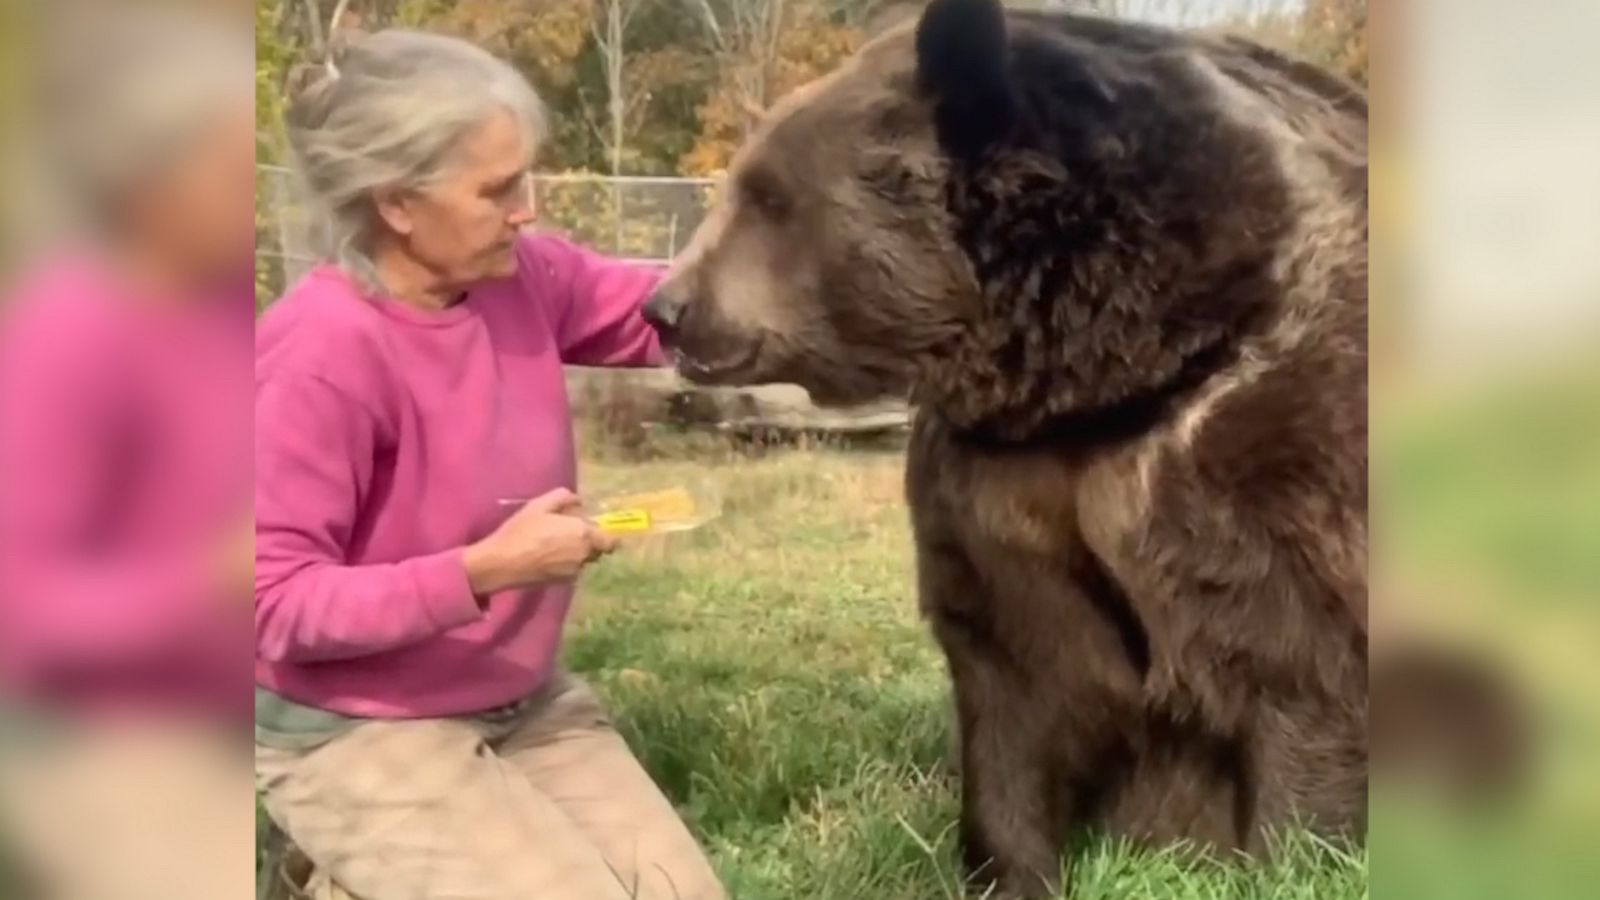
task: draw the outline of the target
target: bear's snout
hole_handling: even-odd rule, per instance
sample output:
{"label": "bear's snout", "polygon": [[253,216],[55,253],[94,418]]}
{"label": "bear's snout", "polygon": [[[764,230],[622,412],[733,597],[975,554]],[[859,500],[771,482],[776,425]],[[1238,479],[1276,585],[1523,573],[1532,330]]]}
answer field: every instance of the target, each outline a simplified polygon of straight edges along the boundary
{"label": "bear's snout", "polygon": [[642,309],[643,317],[660,335],[664,341],[670,341],[675,334],[686,304],[683,300],[665,291],[657,289],[648,299]]}

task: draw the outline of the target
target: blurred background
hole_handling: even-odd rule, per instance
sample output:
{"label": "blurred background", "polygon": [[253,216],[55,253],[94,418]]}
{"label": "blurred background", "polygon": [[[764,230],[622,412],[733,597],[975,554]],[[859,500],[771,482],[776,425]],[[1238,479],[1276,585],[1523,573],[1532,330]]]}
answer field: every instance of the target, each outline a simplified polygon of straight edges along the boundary
{"label": "blurred background", "polygon": [[[1374,785],[1373,891],[1383,897],[1591,897],[1599,874],[1592,838],[1600,827],[1600,508],[1600,171],[1600,67],[1587,49],[1600,31],[1600,4],[1538,0],[1515,8],[1479,0],[1393,0],[1373,6],[1372,480],[1375,758],[1396,764]],[[1440,795],[1440,783],[1483,789]]]}
{"label": "blurred background", "polygon": [[[0,396],[17,415],[0,415],[0,486],[0,898],[27,898],[25,876],[69,882],[84,899],[242,897],[255,860],[248,749],[228,700],[186,688],[248,698],[245,542],[234,538],[235,500],[247,513],[250,348],[203,311],[269,304],[309,261],[283,166],[283,79],[349,31],[400,24],[464,35],[516,62],[551,105],[556,129],[540,171],[543,224],[625,257],[669,259],[693,230],[722,168],[765,104],[838,63],[902,3],[855,0],[52,0],[3,0],[0,16]],[[1371,85],[1373,610],[1374,815],[1370,853],[1317,851],[1259,877],[1209,872],[1108,852],[1087,876],[1113,896],[1528,898],[1592,896],[1600,874],[1600,488],[1600,251],[1600,4],[1587,0],[1234,0],[1035,2],[1198,27],[1240,29]],[[606,694],[644,761],[684,807],[740,897],[950,897],[951,793],[944,774],[943,674],[911,601],[895,410],[824,419],[793,395],[685,398],[674,385],[591,383],[574,373],[584,398],[586,478],[643,488],[714,468],[724,479],[725,525],[636,551],[590,583],[569,653]],[[84,489],[86,458],[117,470],[132,444],[80,424],[131,421],[206,477],[116,475],[190,512],[183,521],[126,519],[126,500]],[[245,166],[228,136],[249,95],[177,90],[196,71],[243,73],[225,35],[254,36],[253,158]],[[199,314],[143,323],[34,314],[83,293],[122,310],[156,294]],[[161,416],[111,388],[129,382],[167,390]],[[47,513],[53,541],[16,525],[18,509]],[[247,233],[253,237],[254,281],[231,280]],[[119,20],[109,12],[160,7],[165,25]],[[136,591],[174,576],[193,591]],[[102,451],[51,460],[52,446]],[[62,145],[118,152],[62,154]]]}
{"label": "blurred background", "polygon": [[2,7],[4,85],[0,92],[0,544],[0,898],[199,900],[251,895],[254,821],[251,762],[252,416],[254,133],[251,24],[245,4],[8,0]]}

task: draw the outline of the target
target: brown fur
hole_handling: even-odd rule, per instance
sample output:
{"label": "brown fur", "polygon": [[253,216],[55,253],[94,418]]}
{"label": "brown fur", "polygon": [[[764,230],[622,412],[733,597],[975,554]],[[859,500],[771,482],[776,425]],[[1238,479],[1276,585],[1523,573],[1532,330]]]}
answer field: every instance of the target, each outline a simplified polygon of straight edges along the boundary
{"label": "brown fur", "polygon": [[991,0],[937,0],[917,25],[888,31],[842,69],[783,102],[735,162],[728,195],[669,277],[650,312],[683,353],[682,370],[706,382],[797,381],[826,403],[909,391],[920,406],[907,467],[923,609],[949,661],[960,726],[964,850],[974,872],[1012,894],[1033,897],[1055,885],[1063,841],[1085,826],[1154,841],[1189,839],[1219,850],[1265,851],[1269,830],[1303,823],[1325,834],[1362,835],[1366,792],[1366,266],[1365,99],[1336,78],[1253,45],[1080,17],[1000,16]]}

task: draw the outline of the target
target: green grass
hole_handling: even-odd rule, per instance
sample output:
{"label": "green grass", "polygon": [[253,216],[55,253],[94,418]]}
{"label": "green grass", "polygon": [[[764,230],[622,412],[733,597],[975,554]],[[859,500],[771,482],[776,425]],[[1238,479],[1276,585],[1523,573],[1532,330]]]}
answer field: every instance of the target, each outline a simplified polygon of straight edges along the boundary
{"label": "green grass", "polygon": [[[956,786],[946,766],[950,703],[942,661],[915,609],[909,530],[900,491],[901,457],[885,452],[779,451],[757,459],[700,450],[690,457],[631,463],[592,458],[585,464],[588,484],[648,489],[713,472],[726,496],[724,516],[699,532],[641,542],[607,561],[586,578],[567,646],[567,662],[598,686],[639,756],[704,841],[734,897],[740,900],[919,900],[962,896],[955,852]],[[1098,842],[1073,853],[1076,898],[1204,898],[1340,900],[1367,896],[1367,858],[1297,838],[1271,864],[1250,866],[1207,863]]]}
{"label": "green grass", "polygon": [[1377,849],[1377,879],[1385,894],[1415,900],[1558,900],[1594,896],[1600,869],[1593,838],[1600,830],[1600,665],[1600,458],[1600,369],[1590,360],[1576,367],[1557,361],[1471,388],[1388,395],[1389,410],[1374,422],[1375,515],[1381,525],[1374,612],[1416,634],[1460,647],[1509,682],[1531,715],[1533,759],[1524,784],[1507,802],[1471,813],[1418,801],[1407,785],[1374,784],[1371,842]]}

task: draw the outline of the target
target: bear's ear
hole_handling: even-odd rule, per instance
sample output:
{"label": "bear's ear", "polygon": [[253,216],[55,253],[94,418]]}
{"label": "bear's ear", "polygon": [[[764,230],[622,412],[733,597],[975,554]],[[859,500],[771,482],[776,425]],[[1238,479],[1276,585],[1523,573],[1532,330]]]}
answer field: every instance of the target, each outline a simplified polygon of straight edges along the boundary
{"label": "bear's ear", "polygon": [[941,142],[954,154],[971,159],[1004,133],[1014,115],[1015,102],[1008,74],[1008,49],[1004,12],[999,0],[933,0],[923,13],[916,30],[916,64],[919,87],[934,101],[936,122]]}

